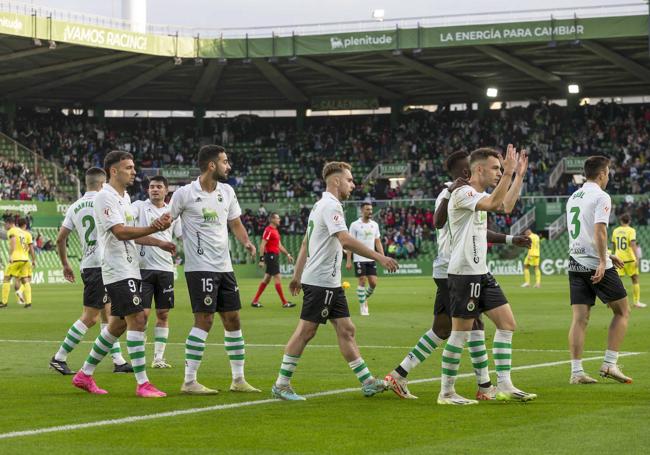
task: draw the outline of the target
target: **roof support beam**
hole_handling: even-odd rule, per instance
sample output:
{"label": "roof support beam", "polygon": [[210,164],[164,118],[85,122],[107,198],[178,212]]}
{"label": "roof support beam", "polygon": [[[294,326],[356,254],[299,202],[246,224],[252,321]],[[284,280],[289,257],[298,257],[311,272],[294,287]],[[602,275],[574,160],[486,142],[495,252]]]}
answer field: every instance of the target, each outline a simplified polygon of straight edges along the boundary
{"label": "roof support beam", "polygon": [[296,103],[308,103],[308,98],[277,68],[263,59],[254,59],[253,63],[268,80],[289,100]]}
{"label": "roof support beam", "polygon": [[210,60],[206,67],[204,68],[201,77],[192,94],[191,99],[192,104],[197,105],[205,105],[210,101],[215,91],[224,68],[224,65],[218,64],[217,60]]}
{"label": "roof support beam", "polygon": [[326,65],[304,57],[299,57],[296,62],[302,66],[326,75],[336,80],[358,88],[366,92],[383,98],[387,100],[391,100],[395,101],[404,98],[401,94],[392,91],[366,81],[362,79],[348,74]]}
{"label": "roof support beam", "polygon": [[484,96],[484,89],[448,73],[404,55],[396,55],[388,54],[384,57],[399,63],[408,68],[418,72],[424,75],[445,83],[468,94],[479,96]]}
{"label": "roof support beam", "polygon": [[71,44],[57,44],[57,47],[54,49],[50,49],[47,45],[39,47],[36,47],[24,50],[12,52],[0,55],[0,62],[4,62],[8,61],[27,57],[31,57],[45,53],[53,52],[71,47]]}
{"label": "roof support beam", "polygon": [[650,82],[650,70],[636,62],[616,52],[601,44],[594,41],[582,41],[581,46],[607,60],[645,82]]}
{"label": "roof support beam", "polygon": [[558,76],[533,65],[518,57],[512,55],[496,47],[488,45],[476,46],[476,49],[497,60],[510,66],[521,72],[530,76],[548,85],[556,88],[565,89],[567,84]]}
{"label": "roof support beam", "polygon": [[151,58],[151,56],[141,55],[133,57],[126,57],[129,54],[124,54],[124,58],[115,62],[89,70],[85,70],[62,78],[38,84],[11,92],[5,95],[4,98],[9,99],[17,99],[28,96],[51,89],[63,86],[83,80],[112,71],[128,66],[137,64]]}
{"label": "roof support beam", "polygon": [[0,75],[0,82],[4,82],[10,80],[46,74],[49,73],[94,64],[99,64],[123,58],[123,54],[117,53],[113,53],[111,54],[70,61],[53,65],[5,74]]}
{"label": "roof support beam", "polygon": [[155,79],[166,72],[170,70],[175,66],[173,60],[170,58],[129,81],[125,83],[119,84],[106,92],[96,97],[94,101],[100,103],[106,103],[111,102],[120,97],[138,88]]}

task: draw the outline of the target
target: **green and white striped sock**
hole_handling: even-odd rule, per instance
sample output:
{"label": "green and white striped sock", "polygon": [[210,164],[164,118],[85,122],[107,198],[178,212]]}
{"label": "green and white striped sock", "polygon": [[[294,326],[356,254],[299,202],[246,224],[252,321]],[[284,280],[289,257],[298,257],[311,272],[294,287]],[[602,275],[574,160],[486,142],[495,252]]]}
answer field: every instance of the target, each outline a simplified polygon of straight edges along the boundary
{"label": "green and white striped sock", "polygon": [[353,371],[362,385],[368,382],[373,379],[373,377],[366,364],[360,356],[359,358],[348,363],[349,366]]}
{"label": "green and white striped sock", "polygon": [[[123,356],[119,340],[113,344],[110,350],[111,357],[115,365],[122,365],[126,363],[126,361]],[[106,323],[102,323],[101,328],[102,330],[109,325]]]}
{"label": "green and white striped sock", "polygon": [[97,338],[87,358],[82,367],[83,373],[89,375],[93,374],[97,365],[101,362],[108,353],[111,347],[118,338],[112,335],[111,335],[107,328],[103,328]]}
{"label": "green and white striped sock", "polygon": [[442,354],[441,387],[441,393],[446,394],[453,393],[455,390],[455,383],[461,359],[461,357],[464,345],[469,336],[469,331],[452,331],[451,334],[446,344]]}
{"label": "green and white striped sock", "polygon": [[126,335],[127,345],[127,349],[132,365],[136,379],[138,384],[142,384],[149,382],[146,371],[145,346],[145,332],[141,331],[135,331],[129,330]]}
{"label": "green and white striped sock", "polygon": [[366,300],[366,292],[365,287],[362,286],[358,286],[357,289],[357,295],[359,302],[360,305],[364,305]]}
{"label": "green and white striped sock", "polygon": [[427,359],[438,346],[442,344],[444,340],[439,338],[432,329],[429,329],[419,340],[400,364],[400,365],[407,373],[417,366],[423,361]]}
{"label": "green and white striped sock", "polygon": [[197,373],[202,360],[205,349],[205,343],[207,339],[208,332],[193,326],[186,340],[185,351],[185,383],[191,383],[196,381],[197,377]]}
{"label": "green and white striped sock", "polygon": [[167,342],[168,341],[169,329],[168,327],[155,327],[154,332],[154,338],[155,336],[154,344],[154,360],[160,360],[164,358],[164,354]]}
{"label": "green and white striped sock", "polygon": [[468,350],[469,350],[478,385],[486,384],[490,382],[490,379],[488,365],[488,358],[485,341],[485,334],[483,330],[472,330],[469,335]]}
{"label": "green and white striped sock", "polygon": [[54,357],[58,361],[66,361],[69,353],[72,352],[81,341],[85,335],[88,329],[86,325],[80,320],[76,320],[68,331],[66,336]]}
{"label": "green and white striped sock", "polygon": [[374,287],[369,286],[365,289],[366,299],[368,298],[374,293],[375,289]]}
{"label": "green and white striped sock", "polygon": [[498,384],[507,386],[512,385],[511,380],[512,348],[512,343],[513,331],[496,329],[493,346],[493,354],[496,370],[497,372]]}
{"label": "green and white striped sock", "polygon": [[281,367],[276,382],[276,386],[281,387],[285,387],[289,385],[293,374],[297,366],[300,356],[296,355],[284,354],[283,357]]}
{"label": "green and white striped sock", "polygon": [[245,343],[241,329],[236,331],[224,331],[224,343],[225,349],[230,361],[231,370],[233,379],[244,377],[245,351]]}

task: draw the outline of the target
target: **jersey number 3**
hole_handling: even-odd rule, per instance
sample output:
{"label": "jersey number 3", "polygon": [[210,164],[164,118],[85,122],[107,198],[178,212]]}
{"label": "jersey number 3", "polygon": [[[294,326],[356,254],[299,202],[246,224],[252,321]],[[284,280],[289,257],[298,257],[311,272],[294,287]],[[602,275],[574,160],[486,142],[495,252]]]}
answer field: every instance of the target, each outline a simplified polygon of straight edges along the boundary
{"label": "jersey number 3", "polygon": [[570,211],[573,215],[571,220],[571,224],[574,228],[569,232],[573,240],[577,239],[580,233],[581,225],[580,221],[579,220],[580,208],[578,207],[573,207]]}

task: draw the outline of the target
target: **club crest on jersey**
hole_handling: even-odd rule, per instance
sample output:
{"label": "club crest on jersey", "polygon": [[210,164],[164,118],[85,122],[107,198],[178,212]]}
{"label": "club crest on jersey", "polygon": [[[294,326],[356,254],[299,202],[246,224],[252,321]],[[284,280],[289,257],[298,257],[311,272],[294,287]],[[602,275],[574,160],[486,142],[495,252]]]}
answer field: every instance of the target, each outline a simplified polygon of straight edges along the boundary
{"label": "club crest on jersey", "polygon": [[223,197],[221,193],[219,191],[217,194],[217,198],[218,202],[223,202]]}
{"label": "club crest on jersey", "polygon": [[475,305],[474,301],[469,301],[469,303],[467,305],[467,311],[471,311],[470,312],[475,310]]}
{"label": "club crest on jersey", "polygon": [[104,304],[108,303],[109,298],[107,294],[106,293],[103,297],[102,301]]}
{"label": "club crest on jersey", "polygon": [[203,209],[202,207],[202,212],[204,219],[205,222],[217,222],[219,218],[219,217],[216,210],[212,210],[204,207]]}
{"label": "club crest on jersey", "polygon": [[141,299],[137,296],[134,296],[133,299],[133,304],[137,306],[141,303]]}
{"label": "club crest on jersey", "polygon": [[211,297],[210,296],[206,296],[204,299],[204,303],[206,306],[210,306],[212,303],[213,302]]}
{"label": "club crest on jersey", "polygon": [[327,318],[329,314],[329,310],[328,308],[324,308],[321,312],[321,316],[324,318]]}

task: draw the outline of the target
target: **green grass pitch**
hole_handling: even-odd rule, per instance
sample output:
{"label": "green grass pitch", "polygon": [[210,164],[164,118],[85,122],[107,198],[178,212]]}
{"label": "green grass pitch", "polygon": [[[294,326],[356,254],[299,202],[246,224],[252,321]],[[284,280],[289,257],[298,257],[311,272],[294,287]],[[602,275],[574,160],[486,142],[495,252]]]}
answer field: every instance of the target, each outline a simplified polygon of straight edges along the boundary
{"label": "green grass pitch", "polygon": [[[357,380],[340,355],[331,325],[323,326],[304,354],[292,381],[300,394],[321,394],[299,403],[270,401],[270,388],[276,377],[284,346],[296,324],[300,308],[282,309],[272,286],[262,295],[263,310],[248,306],[258,280],[239,280],[244,307],[241,314],[246,342],[246,376],[250,383],[264,390],[262,394],[235,394],[227,391],[230,381],[230,369],[223,347],[223,330],[217,322],[210,335],[198,379],[207,386],[221,389],[220,395],[206,397],[181,396],[179,390],[183,377],[183,344],[192,322],[184,278],[176,283],[177,306],[171,315],[170,344],[165,355],[174,368],[167,370],[147,369],[152,382],[170,395],[164,399],[136,399],[134,377],[112,374],[110,359],[98,366],[96,382],[111,393],[106,396],[91,396],[71,386],[70,379],[48,369],[48,362],[71,324],[81,313],[81,285],[34,287],[34,308],[25,311],[11,300],[10,307],[0,311],[0,345],[2,378],[0,424],[0,454],[49,453],[191,454],[202,453],[396,453],[400,454],[461,453],[644,453],[650,442],[645,426],[650,419],[650,376],[648,372],[648,333],[650,310],[633,310],[623,351],[641,353],[620,358],[625,372],[634,378],[634,384],[625,385],[603,380],[592,386],[570,386],[567,341],[570,314],[566,276],[544,277],[542,289],[521,289],[519,277],[498,277],[513,306],[519,326],[513,341],[513,380],[518,387],[539,394],[538,400],[527,404],[481,403],[477,406],[458,408],[434,404],[439,390],[440,349],[410,375],[412,391],[419,400],[401,400],[390,391],[372,398],[363,398]],[[396,365],[431,324],[435,285],[429,278],[381,277],[376,292],[369,301],[371,317],[359,317],[354,282],[347,293],[363,356],[374,375],[382,377]],[[585,369],[595,377],[605,348],[607,326],[611,313],[599,302],[593,312],[585,348]],[[98,331],[95,326],[69,358],[70,368],[79,369]],[[475,393],[474,375],[458,379],[457,390],[469,397]],[[65,429],[60,426],[93,423],[112,419],[125,419],[115,423]],[[642,295],[650,296],[650,276],[641,275]],[[468,352],[464,352],[460,373],[471,373]],[[8,436],[12,432],[52,428],[56,431]],[[488,321],[488,349],[495,329]],[[152,344],[147,345],[147,364],[152,360]],[[153,323],[147,337],[153,342]],[[128,418],[150,416],[141,420]]]}

